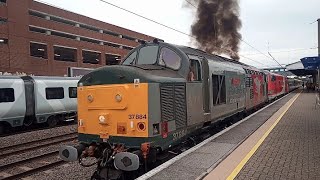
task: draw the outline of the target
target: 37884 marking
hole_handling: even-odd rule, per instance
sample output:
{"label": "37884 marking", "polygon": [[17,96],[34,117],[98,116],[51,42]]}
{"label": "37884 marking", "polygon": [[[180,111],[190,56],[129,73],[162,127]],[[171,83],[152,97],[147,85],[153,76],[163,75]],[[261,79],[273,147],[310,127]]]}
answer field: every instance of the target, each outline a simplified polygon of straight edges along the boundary
{"label": "37884 marking", "polygon": [[128,117],[128,119],[147,119],[147,115],[145,114],[129,114]]}

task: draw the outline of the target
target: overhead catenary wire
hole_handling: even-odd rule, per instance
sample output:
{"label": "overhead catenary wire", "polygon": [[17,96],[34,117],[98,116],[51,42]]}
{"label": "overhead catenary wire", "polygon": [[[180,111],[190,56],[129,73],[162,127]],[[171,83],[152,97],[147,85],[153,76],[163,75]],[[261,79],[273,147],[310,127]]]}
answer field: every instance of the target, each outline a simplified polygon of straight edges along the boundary
{"label": "overhead catenary wire", "polygon": [[[310,47],[312,48],[307,48],[293,49],[290,50],[276,51],[269,52],[274,54],[275,53],[279,53],[292,52],[303,51],[307,51],[311,50],[318,49],[318,47]],[[258,55],[261,53],[250,53],[246,54],[242,54],[246,56]]]}
{"label": "overhead catenary wire", "polygon": [[270,56],[269,56],[265,54],[261,51],[256,48],[248,43],[249,42],[244,41],[243,39],[238,37],[240,41],[244,42],[246,44],[261,54],[265,56],[270,59],[274,60],[280,67],[284,68],[275,58],[271,56],[271,55],[268,51],[268,53]]}
{"label": "overhead catenary wire", "polygon": [[[177,32],[193,38],[196,39],[195,37],[189,34],[176,29],[166,25],[158,22],[149,18],[146,17],[138,14],[129,10],[126,9],[114,4],[109,2],[105,0],[98,0],[100,1],[107,4],[122,10],[135,15],[139,17],[152,22],[167,28]],[[269,66],[264,64],[247,57],[246,57],[242,55],[240,56],[243,57],[252,61],[263,65],[267,66]],[[193,7],[197,7],[195,6],[191,3],[187,0],[186,1],[190,4],[192,4]]]}
{"label": "overhead catenary wire", "polygon": [[159,25],[163,26],[172,30],[183,34],[191,37],[194,38],[194,37],[189,34],[186,33],[176,29],[163,24],[151,19],[144,16],[138,14],[134,12],[128,10],[116,5],[111,3],[104,0],[100,0],[100,1],[115,7],[123,10],[130,13],[140,17],[147,20],[155,23]]}
{"label": "overhead catenary wire", "polygon": [[187,3],[196,8],[198,8],[188,0],[185,0]]}

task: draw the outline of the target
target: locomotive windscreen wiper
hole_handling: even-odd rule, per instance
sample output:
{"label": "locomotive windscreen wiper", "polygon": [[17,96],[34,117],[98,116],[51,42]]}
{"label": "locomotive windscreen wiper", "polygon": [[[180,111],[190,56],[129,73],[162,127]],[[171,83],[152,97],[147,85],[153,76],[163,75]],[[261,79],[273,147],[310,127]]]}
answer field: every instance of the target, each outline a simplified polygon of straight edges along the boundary
{"label": "locomotive windscreen wiper", "polygon": [[132,58],[134,59],[128,64],[133,65],[133,61],[134,62],[136,58]]}

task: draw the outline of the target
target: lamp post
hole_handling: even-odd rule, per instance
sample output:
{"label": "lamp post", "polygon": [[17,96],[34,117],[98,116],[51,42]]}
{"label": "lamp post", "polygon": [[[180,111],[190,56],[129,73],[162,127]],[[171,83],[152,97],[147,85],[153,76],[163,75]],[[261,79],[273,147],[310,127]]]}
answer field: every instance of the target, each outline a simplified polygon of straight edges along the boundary
{"label": "lamp post", "polygon": [[316,20],[318,21],[318,55],[320,58],[320,19]]}
{"label": "lamp post", "polygon": [[[320,19],[316,20],[318,21],[318,58],[320,58]],[[318,91],[320,88],[320,69],[319,68],[320,64],[318,64],[318,70],[317,68],[318,74],[318,79],[317,77],[318,81],[317,79],[318,85]]]}

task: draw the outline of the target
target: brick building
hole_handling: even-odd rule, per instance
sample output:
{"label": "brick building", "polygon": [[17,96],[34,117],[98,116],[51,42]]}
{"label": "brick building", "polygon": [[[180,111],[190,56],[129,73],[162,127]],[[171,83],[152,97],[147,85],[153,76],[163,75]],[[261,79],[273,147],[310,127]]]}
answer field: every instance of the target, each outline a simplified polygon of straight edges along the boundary
{"label": "brick building", "polygon": [[87,17],[31,0],[0,0],[0,74],[4,72],[14,73],[21,72],[28,74],[41,75],[54,75],[63,76],[68,74],[68,67],[95,68],[107,65],[117,64],[130,50],[138,45],[143,41],[151,41],[153,37],[139,33]]}

